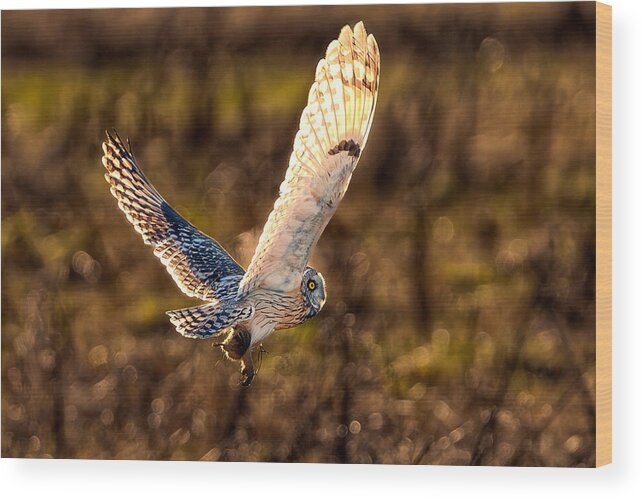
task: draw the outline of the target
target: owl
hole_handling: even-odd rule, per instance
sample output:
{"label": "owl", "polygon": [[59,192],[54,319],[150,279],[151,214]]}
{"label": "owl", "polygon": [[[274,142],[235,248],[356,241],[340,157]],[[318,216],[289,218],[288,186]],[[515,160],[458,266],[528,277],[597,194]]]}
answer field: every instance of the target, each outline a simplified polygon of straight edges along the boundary
{"label": "owl", "polygon": [[367,33],[360,21],[352,29],[345,25],[337,39],[329,44],[324,58],[319,61],[305,107],[301,116],[285,178],[247,270],[234,260],[217,241],[198,230],[169,205],[142,172],[130,149],[116,133],[107,132],[102,160],[111,192],[127,219],[164,265],[182,292],[205,303],[200,305],[166,312],[178,333],[188,338],[202,339],[220,336],[225,339],[218,344],[229,359],[240,362],[242,386],[250,385],[255,375],[252,354],[273,331],[295,327],[320,312],[327,299],[325,281],[321,273],[307,265],[311,252],[346,192],[353,173],[366,144],[373,120],[379,88],[380,54],[375,38]]}

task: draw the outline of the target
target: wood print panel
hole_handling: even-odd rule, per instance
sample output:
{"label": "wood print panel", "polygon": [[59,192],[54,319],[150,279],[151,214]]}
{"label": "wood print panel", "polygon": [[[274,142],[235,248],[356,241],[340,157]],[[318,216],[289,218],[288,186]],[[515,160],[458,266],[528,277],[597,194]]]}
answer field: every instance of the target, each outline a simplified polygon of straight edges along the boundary
{"label": "wood print panel", "polygon": [[[25,11],[2,12],[2,453],[4,457],[593,467],[610,461],[610,220],[610,124],[609,12],[593,2],[554,3]],[[294,138],[319,59],[344,25],[361,21],[377,40],[381,56],[380,91],[372,128],[348,191],[313,252],[310,264],[324,274],[328,300],[319,314],[296,328],[277,332],[265,340],[259,373],[250,388],[239,387],[239,367],[224,360],[215,340],[191,340],[177,334],[164,311],[200,304],[184,296],[120,213],[104,179],[101,159],[105,128],[129,138],[138,163],[167,201],[195,226],[215,238],[246,269],[286,172]]]}

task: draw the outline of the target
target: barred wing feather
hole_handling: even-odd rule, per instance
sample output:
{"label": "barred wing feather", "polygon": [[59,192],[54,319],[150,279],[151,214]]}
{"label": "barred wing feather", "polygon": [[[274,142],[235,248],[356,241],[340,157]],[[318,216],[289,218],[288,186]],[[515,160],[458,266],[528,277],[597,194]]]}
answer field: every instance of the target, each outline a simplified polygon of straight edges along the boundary
{"label": "barred wing feather", "polygon": [[131,152],[127,150],[119,136],[107,133],[107,139],[103,145],[104,156],[102,161],[107,171],[105,177],[111,188],[111,193],[118,201],[118,205],[129,221],[141,235],[144,242],[154,248],[154,253],[162,262],[179,287],[186,295],[206,301],[222,300],[236,295],[239,281],[244,272],[241,266],[213,239],[202,233],[176,212],[163,198],[148,180],[138,166]]}
{"label": "barred wing feather", "polygon": [[241,282],[239,292],[241,296],[258,287],[287,292],[298,287],[312,250],[347,190],[351,177],[368,138],[378,95],[380,59],[377,43],[360,22],[352,30],[348,25],[343,28],[338,39],[329,44],[325,58],[319,62],[306,106],[302,114],[286,176],[280,188],[280,194],[268,219],[248,270]]}

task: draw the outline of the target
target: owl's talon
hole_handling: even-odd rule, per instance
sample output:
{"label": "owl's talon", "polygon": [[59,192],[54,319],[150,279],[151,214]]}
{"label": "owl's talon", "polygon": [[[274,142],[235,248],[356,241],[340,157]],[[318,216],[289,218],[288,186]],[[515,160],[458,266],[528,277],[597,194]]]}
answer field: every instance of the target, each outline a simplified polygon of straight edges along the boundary
{"label": "owl's talon", "polygon": [[243,369],[241,372],[241,377],[239,383],[242,386],[249,386],[252,382],[255,376],[255,372],[253,370],[247,369]]}
{"label": "owl's talon", "polygon": [[241,378],[239,384],[242,386],[249,386],[252,382],[256,374],[256,373],[252,359],[252,353],[249,347],[241,360]]}

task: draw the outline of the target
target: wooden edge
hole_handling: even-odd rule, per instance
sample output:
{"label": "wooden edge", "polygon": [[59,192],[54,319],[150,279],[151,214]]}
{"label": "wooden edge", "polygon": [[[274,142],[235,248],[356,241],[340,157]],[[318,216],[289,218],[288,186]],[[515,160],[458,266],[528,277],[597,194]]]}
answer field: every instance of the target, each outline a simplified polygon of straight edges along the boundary
{"label": "wooden edge", "polygon": [[611,6],[596,2],[596,191],[596,467],[612,463],[612,265],[612,176],[612,25]]}

